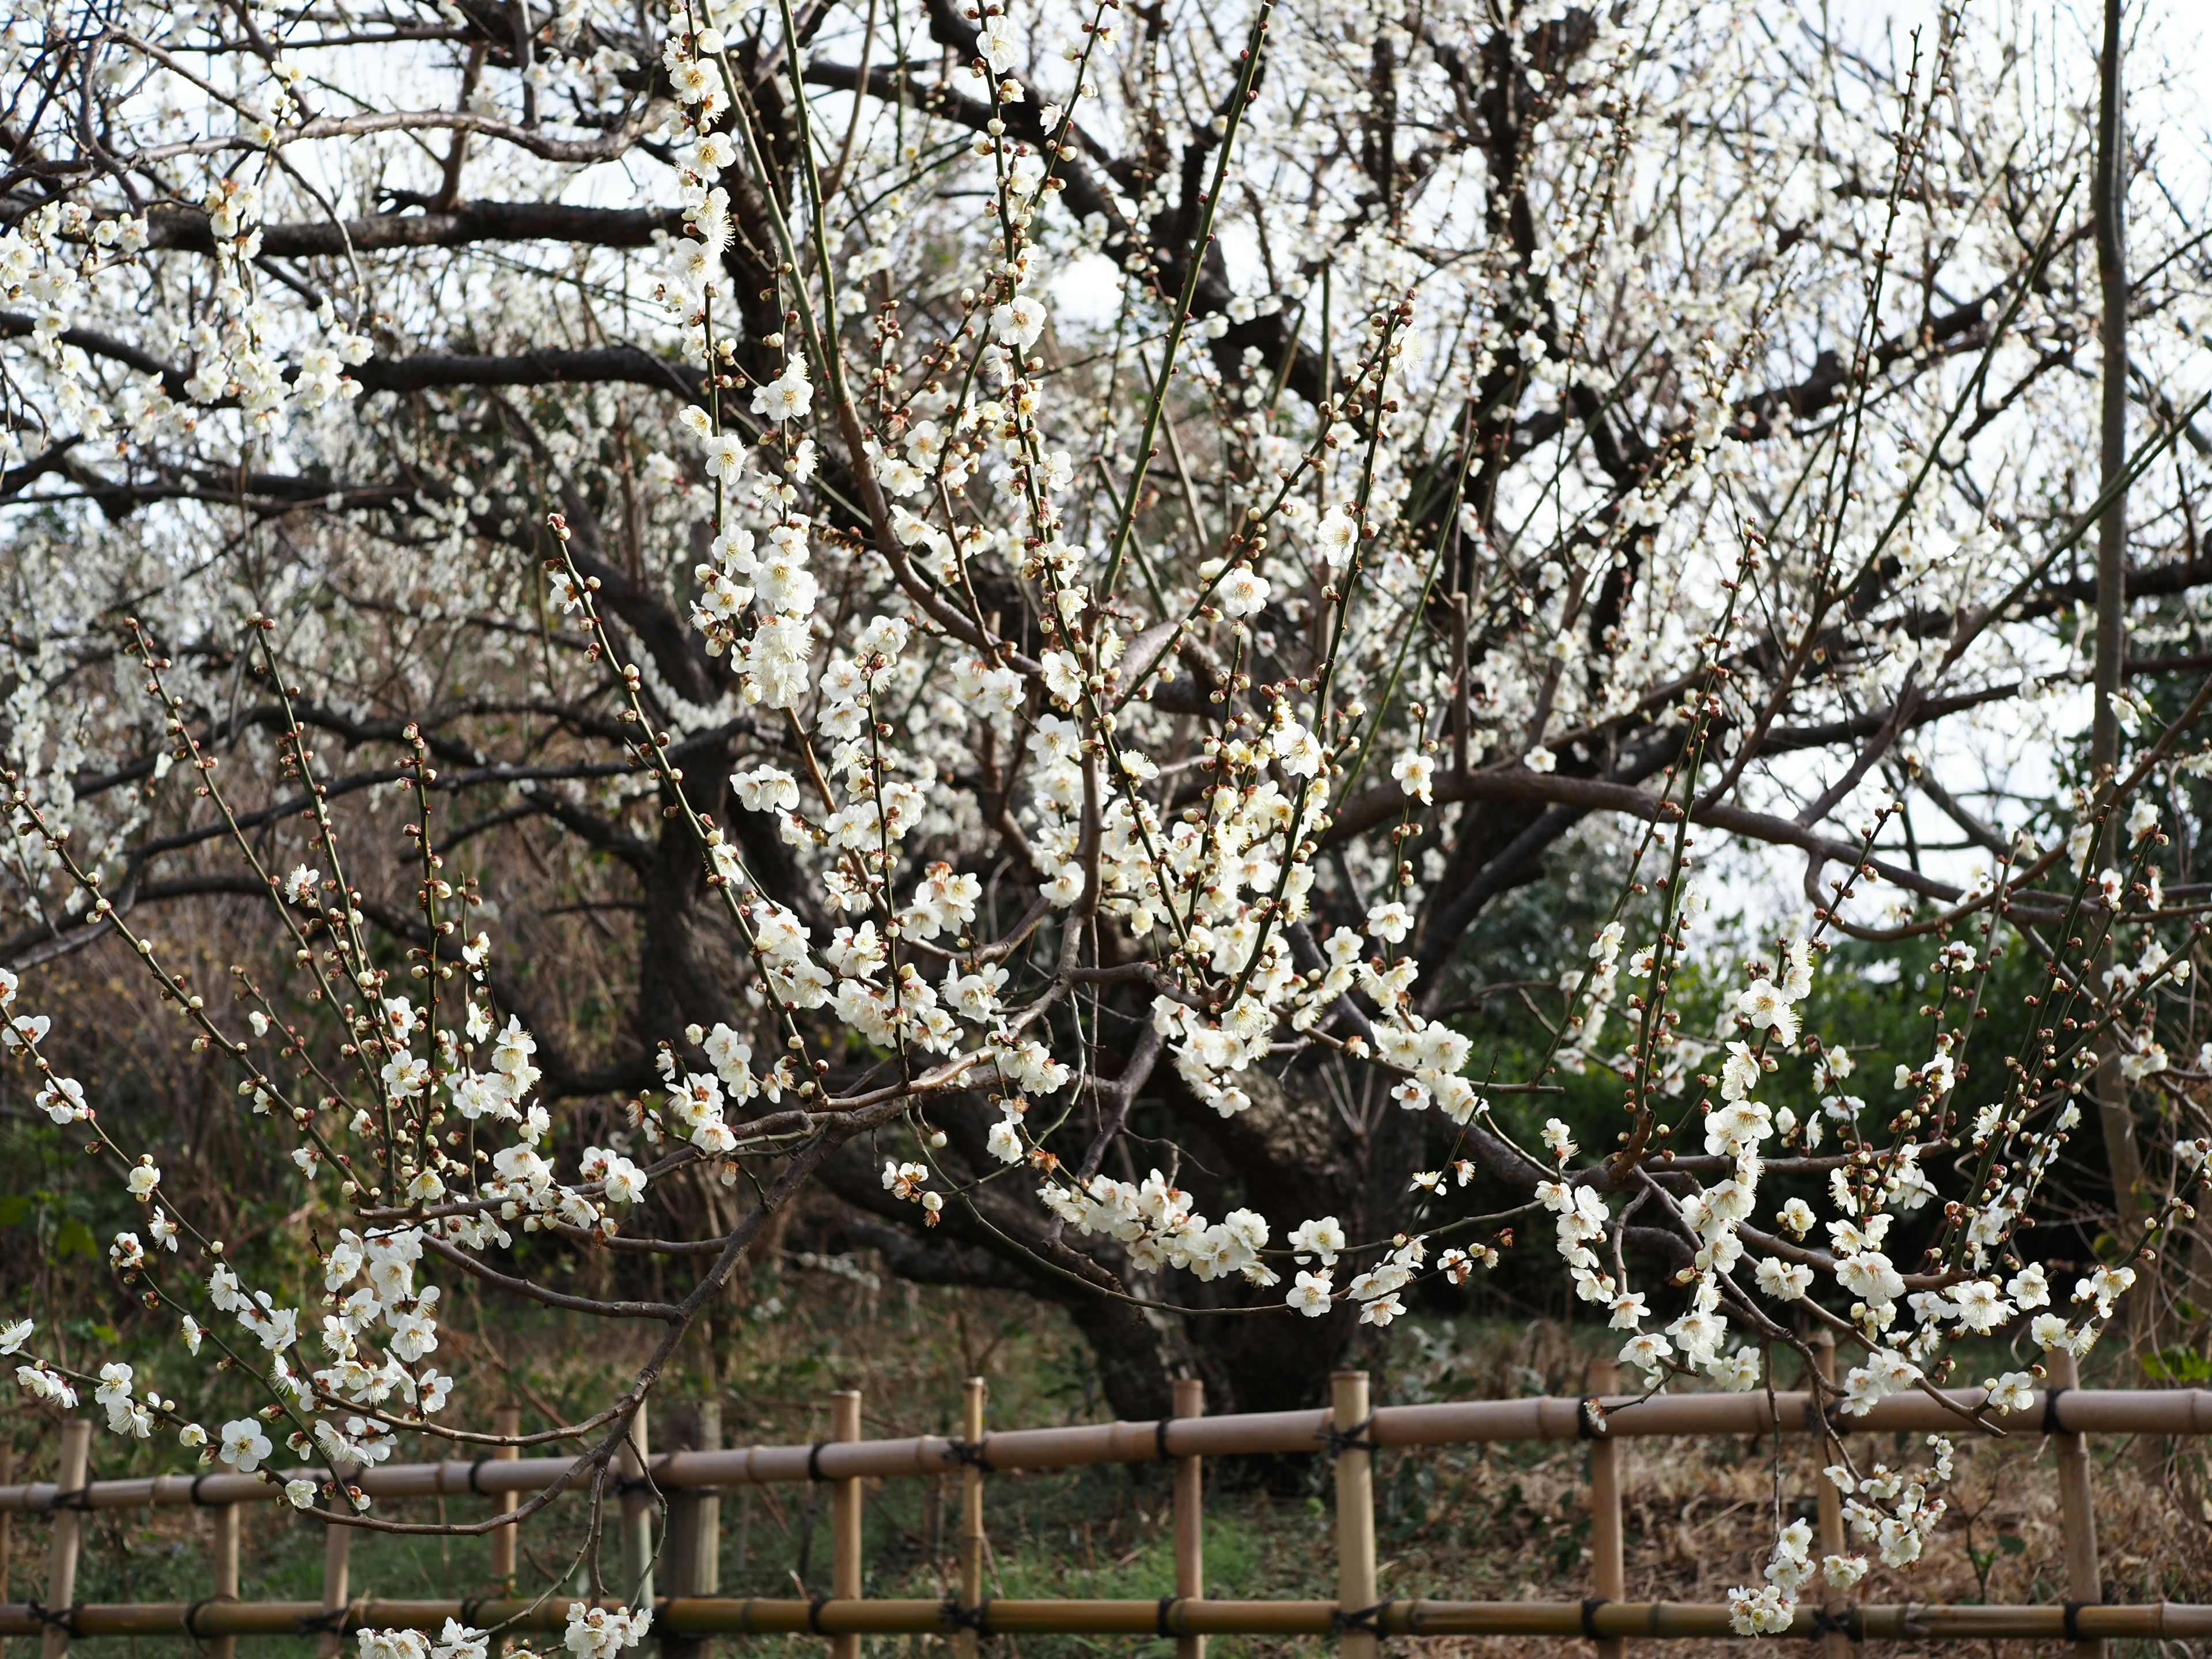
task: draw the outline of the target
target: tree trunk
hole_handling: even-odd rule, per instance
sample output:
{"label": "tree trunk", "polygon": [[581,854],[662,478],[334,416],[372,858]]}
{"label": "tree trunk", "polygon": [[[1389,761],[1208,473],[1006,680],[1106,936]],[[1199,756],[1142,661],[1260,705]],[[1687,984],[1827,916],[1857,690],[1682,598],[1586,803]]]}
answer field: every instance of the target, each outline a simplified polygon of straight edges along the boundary
{"label": "tree trunk", "polygon": [[[1103,1392],[1117,1416],[1139,1420],[1169,1414],[1172,1378],[1194,1372],[1206,1382],[1211,1407],[1223,1412],[1292,1409],[1324,1402],[1329,1379],[1360,1334],[1356,1304],[1343,1304],[1317,1320],[1292,1316],[1282,1304],[1295,1267],[1279,1256],[1273,1262],[1287,1283],[1261,1289],[1230,1279],[1204,1283],[1184,1273],[1133,1273],[1118,1244],[1066,1231],[1054,1240],[1026,1192],[966,1181],[1004,1168],[981,1151],[981,1135],[997,1110],[972,1097],[939,1103],[931,1117],[949,1139],[937,1158],[965,1194],[945,1203],[941,1225],[925,1233],[917,1207],[888,1198],[879,1182],[883,1151],[856,1145],[828,1162],[824,1180],[842,1200],[870,1218],[841,1224],[849,1240],[879,1251],[890,1272],[917,1282],[1013,1288],[1062,1306],[1094,1357]],[[1400,1227],[1431,1116],[1398,1109],[1374,1079],[1366,1113],[1340,1113],[1321,1067],[1343,1064],[1333,1058],[1297,1065],[1280,1080],[1255,1067],[1240,1079],[1254,1104],[1226,1121],[1188,1096],[1166,1065],[1152,1079],[1177,1121],[1187,1161],[1173,1177],[1210,1221],[1245,1205],[1286,1224],[1334,1214],[1353,1242],[1387,1241]],[[1107,1173],[1144,1179],[1148,1163],[1109,1158]],[[1352,1065],[1346,1086],[1356,1103],[1364,1066]]]}

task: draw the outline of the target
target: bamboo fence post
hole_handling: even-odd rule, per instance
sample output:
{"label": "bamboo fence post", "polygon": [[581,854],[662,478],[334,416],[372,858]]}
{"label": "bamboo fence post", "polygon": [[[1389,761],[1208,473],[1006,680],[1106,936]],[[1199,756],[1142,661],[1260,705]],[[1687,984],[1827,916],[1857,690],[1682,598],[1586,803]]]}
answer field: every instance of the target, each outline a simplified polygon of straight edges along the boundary
{"label": "bamboo fence post", "polygon": [[325,1617],[331,1622],[319,1634],[318,1650],[321,1659],[335,1659],[341,1650],[343,1638],[334,1617],[346,1607],[349,1599],[349,1551],[354,1528],[325,1522],[325,1558],[322,1607]]}
{"label": "bamboo fence post", "polygon": [[[212,1547],[213,1585],[211,1599],[235,1601],[239,1595],[242,1517],[241,1507],[235,1503],[214,1506]],[[234,1636],[218,1636],[205,1644],[210,1659],[236,1659],[237,1638]],[[227,1473],[234,1472],[234,1465],[228,1459],[218,1459],[217,1468]]]}
{"label": "bamboo fence post", "polygon": [[[55,1509],[45,1602],[48,1613],[67,1620],[74,1601],[82,1510],[63,1504]],[[62,1425],[57,1481],[61,1494],[75,1493],[87,1484],[90,1422],[70,1419]],[[41,1659],[58,1659],[68,1649],[71,1632],[69,1624],[47,1622],[44,1629]]]}
{"label": "bamboo fence post", "polygon": [[[0,1604],[9,1600],[13,1539],[13,1510],[0,1511]],[[0,1439],[0,1487],[13,1485],[15,1481],[15,1455],[12,1438]],[[0,1638],[0,1659],[5,1659],[6,1641]]]}
{"label": "bamboo fence post", "polygon": [[962,1446],[967,1455],[962,1468],[961,1530],[959,1543],[959,1609],[964,1622],[954,1636],[953,1648],[957,1659],[975,1659],[978,1644],[974,1620],[983,1600],[984,1534],[981,1451],[988,1383],[982,1377],[970,1377],[964,1385]]}
{"label": "bamboo fence post", "polygon": [[619,1466],[622,1480],[620,1506],[623,1573],[623,1595],[638,1606],[650,1607],[654,1598],[653,1577],[653,1500],[646,1483],[650,1450],[647,1401],[641,1399],[623,1446]]}
{"label": "bamboo fence post", "polygon": [[[1622,1448],[1619,1442],[1604,1437],[1599,1415],[1586,1406],[1585,1412],[1591,1434],[1589,1467],[1591,1486],[1593,1595],[1596,1601],[1618,1601],[1626,1598],[1626,1582],[1622,1507]],[[1618,1391],[1618,1365],[1614,1360],[1601,1358],[1589,1364],[1586,1379],[1586,1392],[1593,1400]],[[1595,1640],[1597,1659],[1625,1659],[1626,1639],[1613,1638]]]}
{"label": "bamboo fence post", "polygon": [[[685,1487],[669,1491],[668,1532],[665,1547],[669,1595],[675,1598],[714,1597],[719,1592],[720,1491],[714,1487]],[[720,1401],[709,1398],[691,1407],[684,1415],[689,1423],[678,1434],[684,1450],[712,1451],[722,1449]],[[714,1645],[711,1637],[673,1634],[662,1625],[659,1629],[664,1659],[705,1659]]]}
{"label": "bamboo fence post", "polygon": [[[830,1594],[838,1600],[856,1600],[861,1596],[863,1585],[863,1485],[860,1477],[836,1480],[831,1492],[832,1555]],[[830,1439],[838,1442],[856,1442],[862,1437],[861,1413],[862,1395],[857,1389],[836,1391],[831,1397]],[[860,1659],[861,1644],[859,1634],[841,1634],[830,1639],[830,1659]]]}
{"label": "bamboo fence post", "polygon": [[[513,1525],[499,1528],[489,1534],[489,1574],[499,1595],[511,1597],[514,1593],[518,1557],[519,1526]],[[503,1405],[495,1408],[494,1433],[506,1439],[514,1439],[520,1432],[520,1408],[514,1405]],[[495,1514],[510,1513],[520,1506],[521,1492],[508,1490],[493,1495]],[[491,1461],[516,1461],[520,1455],[520,1445],[507,1444],[495,1447],[490,1455]],[[511,1637],[503,1632],[494,1639],[490,1651],[502,1659],[512,1649]]]}
{"label": "bamboo fence post", "polygon": [[738,1586],[742,1586],[749,1569],[750,1535],[752,1508],[752,1486],[747,1483],[738,1489],[738,1510],[733,1556],[733,1567]]}
{"label": "bamboo fence post", "polygon": [[[1847,1547],[1840,1492],[1823,1472],[1816,1477],[1817,1524],[1820,1547],[1823,1557],[1843,1554]],[[1835,1372],[1835,1350],[1832,1334],[1823,1329],[1809,1340],[1814,1366],[1822,1382],[1832,1384]],[[1832,1628],[1821,1635],[1819,1651],[1821,1659],[1850,1659],[1850,1639],[1843,1630]],[[1849,1606],[1848,1593],[1827,1584],[1823,1576],[1823,1608],[1832,1622],[1839,1624]],[[1819,1442],[1814,1467],[1825,1470],[1832,1441],[1824,1436]],[[1821,1420],[1827,1421],[1824,1400]]]}
{"label": "bamboo fence post", "polygon": [[[720,1522],[722,1495],[720,1488],[699,1488],[694,1492],[689,1543],[691,1552],[690,1581],[694,1595],[714,1595],[719,1593],[720,1546]],[[708,1398],[697,1406],[696,1438],[700,1450],[720,1450],[722,1444],[720,1401]]]}
{"label": "bamboo fence post", "polygon": [[[1174,1509],[1176,1595],[1179,1598],[1203,1599],[1205,1593],[1203,1553],[1203,1474],[1201,1460],[1198,1455],[1180,1456],[1174,1460]],[[1173,1415],[1177,1418],[1196,1418],[1204,1414],[1204,1384],[1199,1378],[1177,1378],[1173,1384]],[[1206,1638],[1200,1634],[1177,1637],[1176,1659],[1205,1659]]]}
{"label": "bamboo fence post", "polygon": [[1377,1599],[1372,1470],[1368,1376],[1365,1371],[1346,1370],[1332,1375],[1332,1420],[1338,1555],[1338,1625],[1340,1632],[1342,1659],[1377,1659],[1379,1643],[1376,1627]]}
{"label": "bamboo fence post", "polygon": [[[2084,1434],[2053,1431],[2051,1437],[2059,1479],[2063,1530],[2071,1604],[2098,1605],[2103,1598],[2087,1439]],[[2079,1386],[2075,1356],[2060,1348],[2046,1352],[2046,1425],[2056,1425],[2063,1411],[2057,1403],[2061,1392]],[[2081,1639],[2074,1644],[2077,1659],[2100,1659],[2106,1649],[2100,1640]]]}
{"label": "bamboo fence post", "polygon": [[[328,1624],[319,1635],[318,1650],[321,1659],[333,1659],[340,1652],[343,1638],[335,1617],[349,1602],[349,1555],[354,1528],[325,1522],[322,1609]],[[333,1504],[350,1507],[345,1487],[356,1472],[350,1465],[333,1464],[332,1470],[337,1486]]]}
{"label": "bamboo fence post", "polygon": [[[502,1595],[512,1595],[517,1569],[518,1527],[511,1525],[499,1528],[489,1534],[490,1576]],[[520,1435],[520,1407],[507,1404],[495,1409],[494,1433],[509,1442]],[[495,1513],[510,1513],[520,1506],[520,1492],[507,1490],[495,1494],[493,1500]],[[512,1443],[497,1446],[490,1455],[492,1461],[514,1461],[520,1457],[520,1446]]]}

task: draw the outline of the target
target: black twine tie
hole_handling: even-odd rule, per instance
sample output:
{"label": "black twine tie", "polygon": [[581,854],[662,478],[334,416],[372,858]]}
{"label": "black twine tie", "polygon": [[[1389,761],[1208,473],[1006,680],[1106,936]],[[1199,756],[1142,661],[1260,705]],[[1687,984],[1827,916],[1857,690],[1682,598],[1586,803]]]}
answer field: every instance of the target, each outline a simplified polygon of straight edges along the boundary
{"label": "black twine tie", "polygon": [[1373,1443],[1365,1437],[1374,1419],[1371,1413],[1347,1428],[1340,1430],[1333,1421],[1325,1424],[1316,1435],[1316,1439],[1328,1448],[1332,1456],[1340,1456],[1350,1450],[1374,1450]]}

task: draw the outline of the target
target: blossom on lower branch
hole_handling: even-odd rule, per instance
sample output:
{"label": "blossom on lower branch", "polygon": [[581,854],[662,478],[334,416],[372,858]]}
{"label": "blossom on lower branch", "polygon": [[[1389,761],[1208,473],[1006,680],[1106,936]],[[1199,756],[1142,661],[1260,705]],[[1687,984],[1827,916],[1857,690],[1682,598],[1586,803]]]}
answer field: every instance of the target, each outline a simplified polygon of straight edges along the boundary
{"label": "blossom on lower branch", "polygon": [[[434,1642],[422,1632],[401,1629],[362,1630],[357,1635],[359,1659],[488,1659],[489,1635],[449,1618]],[[563,1643],[573,1659],[606,1659],[639,1644],[652,1626],[651,1609],[611,1608],[572,1601]],[[517,1648],[513,1659],[536,1659],[529,1648]]]}
{"label": "blossom on lower branch", "polygon": [[485,1659],[489,1649],[488,1634],[449,1618],[434,1642],[420,1632],[410,1630],[362,1630],[357,1633],[359,1659]]}
{"label": "blossom on lower branch", "polygon": [[925,1165],[911,1162],[900,1164],[886,1160],[882,1174],[882,1186],[899,1200],[920,1203],[924,1212],[927,1225],[935,1227],[941,1213],[943,1201],[941,1194],[925,1188],[929,1172]]}
{"label": "blossom on lower branch", "polygon": [[1735,1587],[1728,1591],[1731,1628],[1740,1635],[1779,1634],[1787,1632],[1795,1618],[1796,1601],[1785,1595],[1778,1586],[1771,1585],[1758,1589]]}
{"label": "blossom on lower branch", "polygon": [[651,1626],[651,1608],[629,1609],[589,1607],[581,1602],[571,1602],[569,1622],[563,1640],[574,1659],[607,1659],[624,1649],[636,1645]]}
{"label": "blossom on lower branch", "polygon": [[1036,1190],[1041,1203],[1083,1235],[1111,1237],[1126,1247],[1132,1267],[1148,1273],[1166,1267],[1189,1272],[1204,1282],[1236,1274],[1262,1288],[1278,1282],[1279,1275],[1260,1258],[1270,1238],[1267,1223],[1257,1212],[1240,1207],[1214,1224],[1192,1208],[1188,1194],[1155,1169],[1143,1182],[1127,1182],[1099,1174],[1080,1188],[1047,1182]]}
{"label": "blossom on lower branch", "polygon": [[1739,1587],[1729,1590],[1731,1629],[1741,1635],[1783,1634],[1793,1623],[1802,1591],[1818,1575],[1835,1591],[1847,1591],[1864,1576],[1868,1565],[1863,1557],[1829,1554],[1815,1565],[1811,1553],[1813,1540],[1809,1526],[1802,1517],[1782,1529],[1764,1575],[1768,1583],[1761,1588]]}

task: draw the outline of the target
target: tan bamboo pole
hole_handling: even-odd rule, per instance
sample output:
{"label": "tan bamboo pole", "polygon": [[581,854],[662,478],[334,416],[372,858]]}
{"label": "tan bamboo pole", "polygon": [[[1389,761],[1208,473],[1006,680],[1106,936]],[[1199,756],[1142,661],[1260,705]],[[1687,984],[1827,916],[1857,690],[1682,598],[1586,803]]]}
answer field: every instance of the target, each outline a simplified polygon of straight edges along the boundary
{"label": "tan bamboo pole", "polygon": [[[835,1480],[831,1493],[832,1552],[832,1597],[859,1600],[863,1589],[863,1483],[859,1477]],[[831,1401],[830,1440],[841,1443],[858,1442],[862,1435],[862,1394],[855,1389],[834,1392]],[[830,1638],[830,1659],[860,1659],[860,1637],[857,1634],[842,1634]]]}
{"label": "tan bamboo pole", "polygon": [[[241,1505],[234,1503],[217,1505],[212,1510],[213,1535],[211,1546],[212,1578],[212,1598],[218,1601],[236,1601],[239,1595],[242,1511]],[[217,1635],[204,1645],[209,1659],[236,1659],[236,1636]],[[218,1461],[218,1467],[228,1473],[235,1467],[227,1459]]]}
{"label": "tan bamboo pole", "polygon": [[[349,1603],[349,1553],[354,1528],[325,1523],[325,1560],[322,1609],[325,1620],[333,1620]],[[327,1626],[319,1635],[318,1652],[321,1659],[335,1659],[344,1644],[342,1631]]]}
{"label": "tan bamboo pole", "polygon": [[[2062,1522],[2070,1600],[2076,1606],[2101,1604],[2103,1599],[2087,1435],[2064,1431],[2065,1413],[2062,1391],[2075,1389],[2079,1379],[2075,1358],[2061,1348],[2047,1352],[2045,1364],[2049,1385],[2045,1413],[2052,1442],[2059,1479]],[[2104,1643],[2085,1637],[2075,1643],[2076,1659],[2102,1659]]]}
{"label": "tan bamboo pole", "polygon": [[623,1444],[619,1465],[623,1483],[620,1507],[623,1571],[622,1594],[640,1606],[649,1607],[654,1598],[653,1581],[653,1499],[644,1483],[650,1457],[648,1401],[640,1401]]}
{"label": "tan bamboo pole", "polygon": [[[14,1528],[12,1510],[0,1511],[0,1605],[9,1601]],[[12,1438],[0,1439],[0,1488],[13,1485],[15,1454]],[[5,1637],[0,1637],[0,1659],[6,1659]]]}
{"label": "tan bamboo pole", "polygon": [[[2212,1605],[2154,1601],[2141,1605],[2027,1606],[1907,1603],[1863,1605],[1850,1615],[1853,1633],[1866,1641],[1985,1640],[2006,1637],[2036,1638],[2061,1648],[2070,1620],[2084,1637],[2163,1640],[2212,1638]],[[1490,1635],[1577,1638],[1592,1626],[1602,1638],[1727,1638],[1731,1634],[1729,1607],[1721,1603],[1533,1601],[1454,1602],[1413,1598],[1392,1600],[1373,1616],[1382,1635],[1423,1637]],[[1332,1601],[1250,1601],[1209,1599],[1161,1604],[1151,1598],[1121,1601],[996,1600],[988,1604],[988,1627],[1000,1635],[1058,1634],[1152,1638],[1164,1621],[1169,1633],[1328,1637],[1336,1627],[1340,1607]],[[655,1633],[806,1636],[811,1634],[942,1635],[948,1626],[940,1599],[791,1600],[696,1598],[663,1601],[654,1615]],[[75,1632],[85,1638],[190,1634],[293,1638],[318,1612],[313,1601],[93,1604],[75,1610]],[[563,1595],[537,1602],[517,1600],[358,1601],[349,1613],[357,1626],[437,1632],[447,1620],[466,1616],[480,1627],[507,1623],[520,1632],[558,1632],[575,1603]],[[0,1606],[0,1632],[34,1635],[42,1626],[29,1606]],[[1817,1613],[1801,1605],[1787,1634],[1808,1639],[1816,1633]]]}
{"label": "tan bamboo pole", "polygon": [[[505,1526],[489,1534],[490,1577],[503,1594],[512,1594],[517,1570],[518,1527]],[[516,1405],[505,1405],[495,1408],[494,1433],[509,1442],[520,1433],[520,1410]],[[520,1492],[509,1490],[494,1493],[495,1512],[503,1514],[511,1513],[520,1506]],[[520,1446],[512,1443],[497,1446],[490,1455],[492,1462],[513,1462],[520,1458]]]}
{"label": "tan bamboo pole", "polygon": [[[512,1595],[515,1592],[520,1526],[502,1527],[489,1534],[490,1579],[501,1596]],[[494,1409],[494,1434],[510,1441],[520,1433],[520,1407],[504,1404]],[[520,1492],[490,1486],[495,1514],[510,1514],[520,1506]],[[520,1445],[506,1444],[496,1446],[489,1455],[489,1463],[514,1462],[520,1459]],[[501,1630],[492,1641],[490,1652],[502,1659],[511,1651],[514,1644],[510,1633]]]}
{"label": "tan bamboo pole", "polygon": [[[321,1659],[335,1659],[343,1646],[343,1632],[333,1626],[336,1615],[348,1605],[350,1546],[356,1528],[325,1522],[322,1606],[326,1625],[319,1635],[318,1650]],[[332,1501],[335,1505],[344,1506],[348,1502],[344,1488],[356,1470],[342,1464],[332,1467],[339,1490]]]}
{"label": "tan bamboo pole", "polygon": [[[655,1485],[665,1491],[807,1481],[811,1459],[820,1479],[902,1479],[951,1473],[963,1461],[957,1440],[927,1435],[817,1448],[804,1444],[669,1454],[650,1459]],[[1376,1448],[1577,1440],[1581,1435],[1581,1399],[1565,1396],[1385,1407],[1376,1411],[1370,1437]],[[1608,1413],[1609,1438],[1706,1437],[1820,1433],[1808,1395],[1797,1391],[1666,1395],[1620,1406]],[[1157,1421],[1121,1422],[1006,1431],[992,1435],[991,1463],[995,1471],[1054,1469],[1158,1460]],[[545,1456],[480,1464],[471,1459],[364,1468],[354,1483],[375,1499],[536,1492],[571,1473],[572,1458]],[[2080,1390],[2068,1394],[2063,1409],[2069,1432],[2145,1436],[2212,1436],[2212,1389]],[[313,1468],[271,1470],[270,1481],[252,1474],[161,1475],[93,1482],[85,1500],[92,1509],[271,1502],[281,1498],[285,1480],[322,1476]],[[1209,1416],[1175,1431],[1179,1449],[1206,1457],[1310,1452],[1329,1427],[1327,1409]],[[1957,1431],[1960,1412],[1983,1409],[1984,1390],[1971,1387],[1944,1391],[1948,1406],[1917,1391],[1885,1396],[1849,1425],[1869,1435]],[[58,1489],[51,1480],[0,1487],[0,1511],[46,1512]],[[1988,1413],[2009,1433],[2040,1432],[2045,1396],[2039,1390],[2022,1408]]]}
{"label": "tan bamboo pole", "polygon": [[1334,1450],[1338,1564],[1338,1617],[1344,1659],[1377,1659],[1379,1645],[1375,1613],[1377,1601],[1368,1377],[1366,1372],[1346,1370],[1333,1374],[1331,1422]]}
{"label": "tan bamboo pole", "polygon": [[[698,1490],[691,1518],[690,1540],[691,1559],[690,1582],[695,1594],[713,1597],[719,1593],[720,1542],[720,1530],[721,1493],[718,1487]],[[721,1407],[719,1400],[707,1399],[697,1405],[696,1438],[701,1450],[719,1450],[722,1443]]]}
{"label": "tan bamboo pole", "polygon": [[[1205,1595],[1203,1547],[1203,1474],[1201,1459],[1198,1455],[1178,1456],[1174,1460],[1174,1512],[1176,1596],[1183,1600],[1202,1599]],[[1197,1378],[1177,1378],[1173,1383],[1172,1408],[1176,1419],[1196,1419],[1204,1413],[1205,1395],[1203,1382]],[[1177,1636],[1177,1659],[1204,1659],[1206,1641],[1203,1633]]]}
{"label": "tan bamboo pole", "polygon": [[[676,1598],[714,1598],[719,1593],[720,1522],[720,1493],[714,1488],[680,1488],[670,1492],[666,1557],[669,1595]],[[690,1440],[696,1449],[720,1449],[721,1440],[720,1401],[709,1398],[691,1409]],[[714,1647],[711,1636],[671,1634],[663,1632],[663,1659],[705,1659]]]}
{"label": "tan bamboo pole", "polygon": [[964,1621],[952,1640],[957,1659],[976,1659],[977,1633],[970,1622],[982,1601],[985,1539],[983,1522],[982,1449],[988,1383],[982,1377],[970,1377],[965,1382],[962,1440],[969,1457],[962,1466],[961,1532],[959,1545],[959,1607]]}
{"label": "tan bamboo pole", "polygon": [[[693,1517],[692,1539],[694,1566],[692,1582],[698,1594],[714,1596],[720,1590],[720,1526],[722,1493],[719,1488],[700,1489]],[[710,1398],[699,1402],[696,1416],[696,1436],[701,1450],[719,1450],[723,1443],[720,1401]]]}
{"label": "tan bamboo pole", "polygon": [[[65,1506],[55,1510],[45,1600],[46,1611],[67,1617],[74,1601],[82,1510]],[[79,1419],[64,1421],[60,1432],[57,1480],[60,1492],[74,1494],[87,1485],[90,1423]],[[71,1635],[70,1625],[45,1624],[42,1642],[42,1659],[57,1659],[66,1651]]]}
{"label": "tan bamboo pole", "polygon": [[[1603,1435],[1601,1414],[1592,1409],[1589,1461],[1592,1513],[1591,1540],[1594,1598],[1603,1602],[1625,1599],[1626,1582],[1622,1507],[1623,1447]],[[1618,1392],[1618,1364],[1611,1359],[1598,1359],[1589,1365],[1586,1380],[1588,1392],[1594,1401]],[[1624,1659],[1627,1644],[1620,1638],[1601,1638],[1594,1643],[1598,1659]]]}
{"label": "tan bamboo pole", "polygon": [[[1816,1504],[1819,1544],[1822,1557],[1844,1554],[1846,1545],[1841,1493],[1823,1472],[1816,1476]],[[1822,1380],[1832,1384],[1835,1374],[1835,1349],[1832,1335],[1824,1329],[1817,1333],[1809,1343],[1815,1369]],[[1846,1632],[1832,1628],[1821,1635],[1819,1652],[1821,1659],[1850,1659],[1851,1644]],[[1822,1582],[1823,1608],[1832,1621],[1840,1622],[1849,1605],[1848,1592],[1827,1584],[1824,1576]],[[1820,1441],[1814,1460],[1815,1468],[1823,1470],[1829,1466],[1832,1441]]]}

